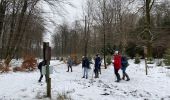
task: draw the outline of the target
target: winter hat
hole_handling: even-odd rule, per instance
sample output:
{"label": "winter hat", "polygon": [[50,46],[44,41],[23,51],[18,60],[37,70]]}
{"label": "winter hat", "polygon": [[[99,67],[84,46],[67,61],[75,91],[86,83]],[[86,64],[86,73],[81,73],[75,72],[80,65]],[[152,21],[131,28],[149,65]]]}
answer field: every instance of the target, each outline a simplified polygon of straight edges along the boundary
{"label": "winter hat", "polygon": [[115,54],[118,54],[120,52],[116,51],[115,50]]}

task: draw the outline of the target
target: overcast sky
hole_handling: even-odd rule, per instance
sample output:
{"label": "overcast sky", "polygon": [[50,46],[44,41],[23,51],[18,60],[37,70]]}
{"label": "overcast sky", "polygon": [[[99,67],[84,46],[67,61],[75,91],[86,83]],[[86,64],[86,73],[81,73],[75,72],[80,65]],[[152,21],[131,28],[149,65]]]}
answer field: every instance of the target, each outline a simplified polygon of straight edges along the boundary
{"label": "overcast sky", "polygon": [[[43,15],[43,16],[46,20],[46,25],[47,23],[46,29],[49,30],[45,32],[44,37],[44,41],[46,42],[50,42],[51,44],[51,37],[54,33],[54,31],[57,25],[63,23],[64,21],[68,23],[69,24],[70,24],[74,21],[77,20],[82,19],[83,13],[82,9],[82,5],[86,4],[85,3],[85,0],[67,0],[70,1],[74,6],[75,7],[68,6],[70,5],[65,5],[64,7],[66,11],[63,18],[63,16],[61,16],[57,15],[59,14],[45,13]],[[44,9],[44,12],[53,12],[54,11],[55,13],[54,9],[53,11],[48,7],[48,5],[42,2],[40,5],[41,8]],[[138,4],[139,7],[139,5],[136,1],[136,4],[132,3],[134,4],[131,4],[131,8],[132,10],[134,9],[136,10]],[[49,21],[53,21],[55,23],[49,23]],[[164,1],[162,0],[155,0],[158,1]]]}
{"label": "overcast sky", "polygon": [[[53,12],[48,5],[43,2],[40,5],[40,6],[44,11],[45,12],[50,12],[48,13],[44,13],[43,16],[46,20],[46,24],[47,24],[46,28],[47,30],[44,35],[44,41],[46,42],[50,42],[51,45],[51,39],[54,32],[55,28],[58,24],[60,24],[65,21],[66,23],[67,21],[70,25],[73,21],[81,19],[82,15],[82,5],[85,0],[69,0],[74,7],[68,6],[70,5],[65,5],[64,8],[65,8],[64,17],[62,16],[57,15],[59,14],[55,14],[51,13]],[[49,21],[53,21],[55,23],[50,23]],[[61,10],[63,11],[62,8]]]}

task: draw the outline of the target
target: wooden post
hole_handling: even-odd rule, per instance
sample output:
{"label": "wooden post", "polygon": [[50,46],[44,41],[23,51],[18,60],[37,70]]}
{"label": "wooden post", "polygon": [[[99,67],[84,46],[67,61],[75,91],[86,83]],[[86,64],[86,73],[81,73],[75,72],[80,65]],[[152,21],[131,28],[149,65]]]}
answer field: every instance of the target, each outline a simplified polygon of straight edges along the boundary
{"label": "wooden post", "polygon": [[103,38],[104,48],[104,56],[103,54],[104,58],[104,65],[105,69],[107,69],[106,60],[106,44],[105,46],[106,42],[106,31],[105,33],[106,29],[105,18],[106,4],[106,0],[103,0],[103,8],[104,6],[103,13],[103,33],[104,37],[103,35],[104,40]]}
{"label": "wooden post", "polygon": [[49,68],[51,57],[51,47],[49,47],[49,42],[44,42],[43,45],[43,60],[44,58],[46,65],[45,63],[46,67],[46,76],[47,90],[47,97],[51,98],[51,80],[50,75]]}
{"label": "wooden post", "polygon": [[87,47],[88,43],[87,38],[88,34],[87,36],[87,16],[85,16],[85,31],[84,29],[85,33],[85,46],[84,51],[85,49],[84,53],[84,56],[87,56]]}
{"label": "wooden post", "polygon": [[148,74],[147,60],[146,56],[147,54],[147,48],[148,47],[144,46],[144,53],[145,65],[145,71],[147,76]]}

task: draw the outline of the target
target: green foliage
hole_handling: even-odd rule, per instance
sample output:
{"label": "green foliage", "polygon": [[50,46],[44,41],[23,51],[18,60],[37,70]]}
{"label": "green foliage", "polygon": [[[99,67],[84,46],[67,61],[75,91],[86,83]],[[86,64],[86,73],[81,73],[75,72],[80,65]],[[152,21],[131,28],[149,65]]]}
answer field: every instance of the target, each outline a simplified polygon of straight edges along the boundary
{"label": "green foliage", "polygon": [[164,61],[165,65],[170,66],[170,49],[168,49],[165,54],[164,57],[165,60]]}
{"label": "green foliage", "polygon": [[92,61],[92,57],[90,56],[88,56],[88,60],[91,62]]}
{"label": "green foliage", "polygon": [[107,64],[110,65],[112,63],[111,58],[109,55],[106,59]]}
{"label": "green foliage", "polygon": [[149,57],[147,60],[147,64],[154,64],[154,60],[153,57]]}
{"label": "green foliage", "polygon": [[136,55],[135,56],[136,53],[140,55],[141,57],[143,54],[143,47],[141,47],[137,46],[137,44],[130,42],[129,42],[127,47],[126,50],[126,54],[133,59]]}
{"label": "green foliage", "polygon": [[134,63],[137,64],[141,63],[140,62],[140,58],[138,54],[136,54],[135,61]]}
{"label": "green foliage", "polygon": [[105,52],[104,52],[104,48],[101,49],[101,53],[104,54],[105,53],[105,55],[110,55],[114,54],[114,52],[116,48],[116,46],[112,46],[111,44],[107,44],[105,48]]}

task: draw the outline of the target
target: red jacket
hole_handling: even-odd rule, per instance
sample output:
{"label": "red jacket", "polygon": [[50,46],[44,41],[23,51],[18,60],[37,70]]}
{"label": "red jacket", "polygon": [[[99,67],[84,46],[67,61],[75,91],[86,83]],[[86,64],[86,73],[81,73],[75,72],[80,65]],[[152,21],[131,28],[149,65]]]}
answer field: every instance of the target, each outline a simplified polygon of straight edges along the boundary
{"label": "red jacket", "polygon": [[114,64],[113,62],[114,65],[115,70],[116,69],[120,69],[121,67],[121,56],[119,55],[115,55],[113,59],[114,59]]}

